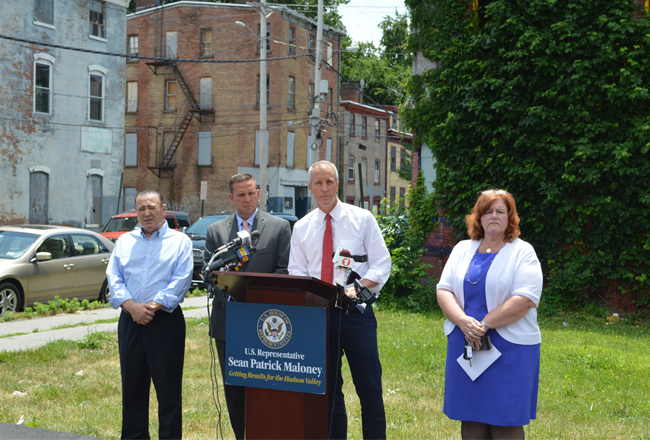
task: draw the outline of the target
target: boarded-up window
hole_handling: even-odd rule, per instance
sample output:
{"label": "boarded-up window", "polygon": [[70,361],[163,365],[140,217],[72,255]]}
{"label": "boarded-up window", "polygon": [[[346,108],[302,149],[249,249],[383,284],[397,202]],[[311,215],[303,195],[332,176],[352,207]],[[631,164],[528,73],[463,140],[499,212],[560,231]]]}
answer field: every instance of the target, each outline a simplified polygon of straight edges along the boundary
{"label": "boarded-up window", "polygon": [[124,166],[137,166],[137,133],[126,133],[125,136],[125,145]]}
{"label": "boarded-up window", "polygon": [[49,174],[42,172],[32,172],[30,175],[30,183],[29,196],[30,200],[29,209],[29,224],[48,224],[48,211],[49,189]]}
{"label": "boarded-up window", "polygon": [[330,138],[331,139],[327,139],[326,146],[326,160],[330,162],[332,161],[332,139]]}
{"label": "boarded-up window", "polygon": [[212,55],[213,51],[212,50],[213,34],[212,29],[201,29],[201,56],[207,56]]}
{"label": "boarded-up window", "polygon": [[100,225],[102,218],[102,190],[103,176],[94,174],[89,176],[87,193],[88,199],[88,206],[89,206],[87,218],[87,224],[91,224]]}
{"label": "boarded-up window", "polygon": [[199,132],[198,157],[198,166],[207,166],[211,165],[211,149],[212,131],[206,131],[204,132]]}
{"label": "boarded-up window", "polygon": [[200,108],[204,110],[212,109],[212,77],[206,77],[204,78],[200,78]]}
{"label": "boarded-up window", "polygon": [[137,112],[138,100],[138,82],[127,82],[127,107],[126,111],[130,113]]}
{"label": "boarded-up window", "polygon": [[49,24],[53,24],[53,0],[36,0],[35,9],[35,20],[39,22]]}
{"label": "boarded-up window", "polygon": [[295,137],[295,133],[293,132],[288,132],[287,135],[287,166],[294,166],[294,155]]}
{"label": "boarded-up window", "polygon": [[124,187],[124,211],[135,209],[136,192],[136,188],[134,187]]}

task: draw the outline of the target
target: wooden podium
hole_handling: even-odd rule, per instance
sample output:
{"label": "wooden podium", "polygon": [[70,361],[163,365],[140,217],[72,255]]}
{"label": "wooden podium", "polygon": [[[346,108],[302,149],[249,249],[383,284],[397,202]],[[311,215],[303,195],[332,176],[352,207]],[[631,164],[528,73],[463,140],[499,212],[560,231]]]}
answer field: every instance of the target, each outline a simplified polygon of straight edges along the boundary
{"label": "wooden podium", "polygon": [[[328,393],[323,395],[259,388],[246,387],[246,420],[245,435],[247,439],[326,439],[328,435]],[[300,306],[323,307],[327,310],[333,307],[336,295],[336,287],[313,277],[305,277],[271,274],[220,272],[214,272],[218,277],[217,285],[227,294],[231,295],[239,302]],[[328,354],[329,337],[325,349]],[[327,327],[330,320],[326,320]]]}

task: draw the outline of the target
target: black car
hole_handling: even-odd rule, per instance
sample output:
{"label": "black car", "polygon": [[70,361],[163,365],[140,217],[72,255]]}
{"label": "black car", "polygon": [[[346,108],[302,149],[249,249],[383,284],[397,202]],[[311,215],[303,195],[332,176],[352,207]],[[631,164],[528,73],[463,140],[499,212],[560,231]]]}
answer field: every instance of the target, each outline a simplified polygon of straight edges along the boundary
{"label": "black car", "polygon": [[185,230],[185,233],[191,238],[193,246],[193,255],[194,267],[193,271],[192,284],[200,288],[204,288],[203,281],[202,271],[203,265],[203,253],[205,249],[205,244],[208,227],[212,224],[226,218],[231,214],[213,214],[202,217]]}

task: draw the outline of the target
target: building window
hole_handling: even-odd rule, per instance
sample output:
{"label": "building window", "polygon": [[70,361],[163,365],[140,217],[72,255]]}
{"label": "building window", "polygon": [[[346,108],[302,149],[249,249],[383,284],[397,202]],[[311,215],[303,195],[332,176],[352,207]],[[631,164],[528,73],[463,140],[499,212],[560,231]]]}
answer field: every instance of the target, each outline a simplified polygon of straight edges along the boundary
{"label": "building window", "polygon": [[315,88],[314,83],[309,82],[309,88],[308,86],[309,99],[309,106],[310,112],[314,109],[315,101]]}
{"label": "building window", "polygon": [[133,113],[137,112],[138,96],[138,82],[127,82],[127,104],[126,113]]}
{"label": "building window", "polygon": [[363,138],[367,138],[367,116],[362,116],[362,131],[361,135]]}
{"label": "building window", "polygon": [[332,88],[328,88],[328,108],[327,112],[328,114],[333,113],[333,90]]}
{"label": "building window", "polygon": [[356,119],[354,114],[351,114],[350,116],[349,135],[350,136],[355,136]]}
{"label": "building window", "polygon": [[396,171],[396,149],[395,147],[391,147],[391,171]]}
{"label": "building window", "polygon": [[[256,106],[260,106],[260,77],[261,76],[257,75],[256,84]],[[270,75],[267,74],[266,81],[266,106],[268,106],[270,101],[269,102],[270,92]]]}
{"label": "building window", "polygon": [[103,121],[104,105],[104,76],[98,73],[90,73],[89,96],[89,119],[97,121]]}
{"label": "building window", "polygon": [[295,52],[296,46],[296,31],[295,27],[291,26],[289,28],[289,55],[295,55],[296,51]]}
{"label": "building window", "polygon": [[39,61],[34,64],[34,112],[38,113],[51,114],[51,100],[52,92],[51,88],[52,70],[52,65]]}
{"label": "building window", "polygon": [[198,155],[198,166],[207,166],[211,165],[212,131],[202,131],[199,132]]}
{"label": "building window", "polygon": [[132,35],[128,36],[128,44],[127,51],[128,55],[130,55],[127,59],[127,61],[137,61],[138,49],[138,36],[136,35]]}
{"label": "building window", "polygon": [[125,133],[125,143],[124,166],[137,166],[137,133]]}
{"label": "building window", "polygon": [[53,0],[36,0],[35,7],[35,20],[38,22],[53,25]]}
{"label": "building window", "polygon": [[330,66],[334,65],[332,64],[333,60],[333,46],[332,42],[327,42],[327,62]]}
{"label": "building window", "polygon": [[105,38],[105,2],[97,0],[89,0],[88,3],[89,13],[90,31],[90,35],[101,38]]}
{"label": "building window", "polygon": [[400,194],[399,192],[400,202],[400,206],[403,210],[405,206],[405,188],[400,188]]}
{"label": "building window", "polygon": [[374,125],[375,127],[375,139],[378,140],[380,139],[380,123],[379,119],[375,119]]}
{"label": "building window", "polygon": [[400,152],[400,171],[404,171],[405,167],[406,157],[405,149],[402,148]]}
{"label": "building window", "polygon": [[309,61],[314,62],[315,62],[315,36],[311,34],[310,33],[308,41]]}
{"label": "building window", "polygon": [[177,85],[176,81],[167,81],[165,84],[165,110],[176,110],[176,103]]}
{"label": "building window", "polygon": [[391,207],[394,205],[396,197],[396,189],[395,187],[391,187],[390,190],[390,203]]}
{"label": "building window", "polygon": [[[271,50],[270,43],[270,36],[271,34],[270,25],[267,21],[266,28],[266,48],[267,52]],[[258,53],[262,43],[260,38],[261,30],[261,26],[262,25],[258,24],[258,32],[257,32],[259,44],[258,42]]]}
{"label": "building window", "polygon": [[354,168],[355,160],[354,156],[349,156],[348,169],[348,180],[350,180],[350,181],[354,180]]}
{"label": "building window", "polygon": [[212,49],[213,37],[213,33],[212,29],[201,29],[201,41],[200,56],[208,56],[213,54]]}
{"label": "building window", "polygon": [[380,184],[380,160],[375,160],[374,169],[374,182],[378,184],[379,182]]}
{"label": "building window", "polygon": [[293,77],[289,77],[288,84],[288,107],[292,109],[295,109],[295,78]]}

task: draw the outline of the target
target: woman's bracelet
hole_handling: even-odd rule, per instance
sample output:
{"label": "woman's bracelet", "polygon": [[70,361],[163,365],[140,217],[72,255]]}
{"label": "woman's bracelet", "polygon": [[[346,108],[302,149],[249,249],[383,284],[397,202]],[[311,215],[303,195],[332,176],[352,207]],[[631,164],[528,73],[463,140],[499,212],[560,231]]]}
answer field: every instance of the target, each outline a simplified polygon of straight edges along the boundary
{"label": "woman's bracelet", "polygon": [[480,322],[483,327],[487,330],[490,330],[490,327],[487,326],[483,320]]}

